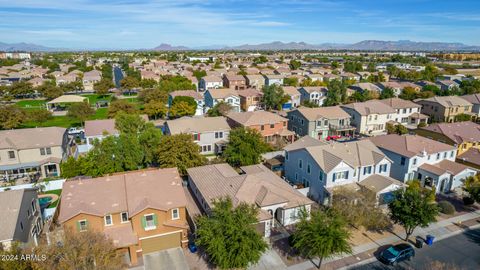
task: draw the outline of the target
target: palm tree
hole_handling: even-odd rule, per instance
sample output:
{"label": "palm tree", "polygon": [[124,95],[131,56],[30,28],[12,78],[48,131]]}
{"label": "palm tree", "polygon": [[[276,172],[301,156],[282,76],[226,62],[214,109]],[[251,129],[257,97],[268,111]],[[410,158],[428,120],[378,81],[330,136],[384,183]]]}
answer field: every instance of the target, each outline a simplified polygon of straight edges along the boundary
{"label": "palm tree", "polygon": [[349,242],[350,234],[348,230],[346,221],[337,213],[334,210],[318,211],[312,211],[309,220],[307,213],[303,212],[301,219],[297,226],[297,229],[293,236],[293,245],[304,257],[309,258],[318,257],[319,259],[318,269],[320,269],[323,259],[328,258],[341,253],[351,253],[352,251],[351,246]]}

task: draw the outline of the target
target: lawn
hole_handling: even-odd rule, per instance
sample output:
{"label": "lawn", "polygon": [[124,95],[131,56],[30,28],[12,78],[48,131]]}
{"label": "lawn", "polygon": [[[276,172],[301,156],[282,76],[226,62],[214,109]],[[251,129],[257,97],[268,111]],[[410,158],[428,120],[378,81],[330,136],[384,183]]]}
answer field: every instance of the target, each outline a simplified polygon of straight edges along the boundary
{"label": "lawn", "polygon": [[22,108],[28,109],[32,109],[45,108],[46,100],[21,100],[16,103],[16,105]]}
{"label": "lawn", "polygon": [[[58,189],[56,190],[52,190],[44,192],[44,194],[55,194],[59,196],[60,198],[61,192],[62,194],[62,189]],[[60,200],[61,199],[58,199],[58,200],[52,203],[48,206],[48,208],[52,208],[56,207]]]}
{"label": "lawn", "polygon": [[[74,126],[81,126],[81,124],[79,120],[65,116],[55,116],[50,119],[42,123],[38,122],[34,122],[32,121],[26,122],[21,125],[25,128],[42,127],[50,127],[55,126],[68,128]],[[108,108],[100,108],[98,109],[97,109],[94,115],[88,118],[91,120],[106,119],[107,117],[108,112]]]}
{"label": "lawn", "polygon": [[95,94],[84,94],[86,95],[81,95],[88,98],[89,100],[89,102],[92,106],[96,104],[96,102],[101,101],[106,101],[110,102],[112,98],[112,96],[110,95],[106,95],[102,96]]}

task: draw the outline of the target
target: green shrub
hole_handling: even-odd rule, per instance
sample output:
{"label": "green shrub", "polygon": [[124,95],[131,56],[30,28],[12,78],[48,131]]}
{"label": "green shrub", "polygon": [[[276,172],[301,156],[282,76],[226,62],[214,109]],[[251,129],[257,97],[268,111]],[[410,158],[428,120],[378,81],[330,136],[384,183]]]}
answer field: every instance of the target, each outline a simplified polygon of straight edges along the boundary
{"label": "green shrub", "polygon": [[474,199],[470,197],[466,196],[462,198],[463,202],[465,206],[469,206],[474,204]]}
{"label": "green shrub", "polygon": [[440,210],[440,212],[449,215],[451,215],[455,213],[455,209],[454,207],[450,202],[446,201],[440,201],[438,204],[438,206]]}

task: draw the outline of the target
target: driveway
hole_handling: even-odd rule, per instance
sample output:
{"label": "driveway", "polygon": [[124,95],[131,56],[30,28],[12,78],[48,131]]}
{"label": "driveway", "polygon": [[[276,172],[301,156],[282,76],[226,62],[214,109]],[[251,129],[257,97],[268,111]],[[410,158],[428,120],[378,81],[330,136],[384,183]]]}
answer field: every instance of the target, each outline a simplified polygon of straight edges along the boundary
{"label": "driveway", "polygon": [[280,257],[273,249],[269,248],[262,256],[257,264],[252,266],[248,267],[248,270],[278,270],[287,269],[286,265],[285,265]]}
{"label": "driveway", "polygon": [[143,256],[144,266],[144,270],[189,270],[189,268],[183,252],[183,249],[179,247],[180,248],[174,248],[152,253],[147,254]]}

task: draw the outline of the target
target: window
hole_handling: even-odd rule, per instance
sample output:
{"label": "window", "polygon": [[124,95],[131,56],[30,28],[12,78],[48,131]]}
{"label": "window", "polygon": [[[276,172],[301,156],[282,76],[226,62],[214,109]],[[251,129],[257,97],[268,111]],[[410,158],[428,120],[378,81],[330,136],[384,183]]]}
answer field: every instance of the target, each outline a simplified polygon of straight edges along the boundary
{"label": "window", "polygon": [[327,126],[328,124],[328,120],[324,120],[324,126]]}
{"label": "window", "polygon": [[35,213],[37,209],[36,207],[36,203],[35,198],[34,201],[33,199],[31,203],[32,213]]}
{"label": "window", "polygon": [[156,227],[156,219],[154,214],[148,214],[150,215],[145,215],[143,220],[144,222],[144,229],[147,230],[155,229]]}
{"label": "window", "polygon": [[20,222],[20,227],[23,232],[24,229],[23,222]]}
{"label": "window", "polygon": [[87,229],[87,220],[81,220],[79,221],[78,222],[78,229],[80,232],[88,230]]}
{"label": "window", "polygon": [[379,171],[380,173],[387,172],[387,164],[383,164],[379,166]]}
{"label": "window", "polygon": [[371,172],[372,166],[367,166],[369,167],[364,167],[363,175],[370,174],[371,174]]}
{"label": "window", "polygon": [[414,158],[413,161],[413,165],[416,165],[417,163],[417,158]]}
{"label": "window", "polygon": [[450,156],[452,159],[454,156],[454,151],[451,151]]}
{"label": "window", "polygon": [[447,152],[444,152],[443,158],[447,158]]}
{"label": "window", "polygon": [[302,160],[300,159],[298,163],[299,168],[301,169],[303,166]]}
{"label": "window", "polygon": [[106,215],[104,218],[105,226],[108,226],[113,225],[112,216],[110,215]]}
{"label": "window", "polygon": [[401,157],[400,165],[405,165],[405,161],[406,161],[405,157]]}
{"label": "window", "polygon": [[283,126],[286,127],[287,123],[288,122],[283,122]]}
{"label": "window", "polygon": [[10,159],[15,159],[15,152],[13,151],[8,151],[8,155]]}
{"label": "window", "polygon": [[210,145],[202,145],[200,150],[202,151],[200,152],[211,152],[212,150],[212,146]]}
{"label": "window", "polygon": [[436,158],[438,161],[440,158],[440,153],[437,153]]}
{"label": "window", "polygon": [[430,160],[431,156],[432,155],[428,155],[427,159]]}
{"label": "window", "polygon": [[126,212],[122,212],[121,215],[121,222],[123,223],[128,222],[128,213]]}
{"label": "window", "polygon": [[336,182],[334,181],[338,179],[340,180],[344,179],[348,179],[348,171],[341,171],[343,172],[338,172],[333,174],[333,180],[331,181]]}
{"label": "window", "polygon": [[45,148],[40,148],[40,154],[42,155],[46,155],[45,150]]}
{"label": "window", "polygon": [[288,152],[285,152],[285,159],[288,160],[289,158],[289,156]]}
{"label": "window", "polygon": [[307,173],[310,174],[311,173],[311,169],[310,164],[307,163]]}
{"label": "window", "polygon": [[172,211],[172,220],[175,220],[180,218],[180,213],[178,208],[174,209]]}
{"label": "window", "polygon": [[223,138],[223,132],[215,132],[215,138],[219,139],[217,138]]}
{"label": "window", "polygon": [[193,140],[195,141],[199,141],[200,139],[200,134],[196,133],[194,133],[193,136]]}
{"label": "window", "polygon": [[46,148],[46,153],[47,155],[51,155],[52,153],[51,148],[49,147]]}
{"label": "window", "polygon": [[323,174],[320,170],[319,175],[319,181],[322,182],[323,180]]}
{"label": "window", "polygon": [[270,128],[272,129],[276,126],[274,124],[270,124]]}
{"label": "window", "polygon": [[[263,132],[264,128],[264,125],[261,125],[261,129]],[[302,122],[302,124],[303,124],[303,123]]]}

